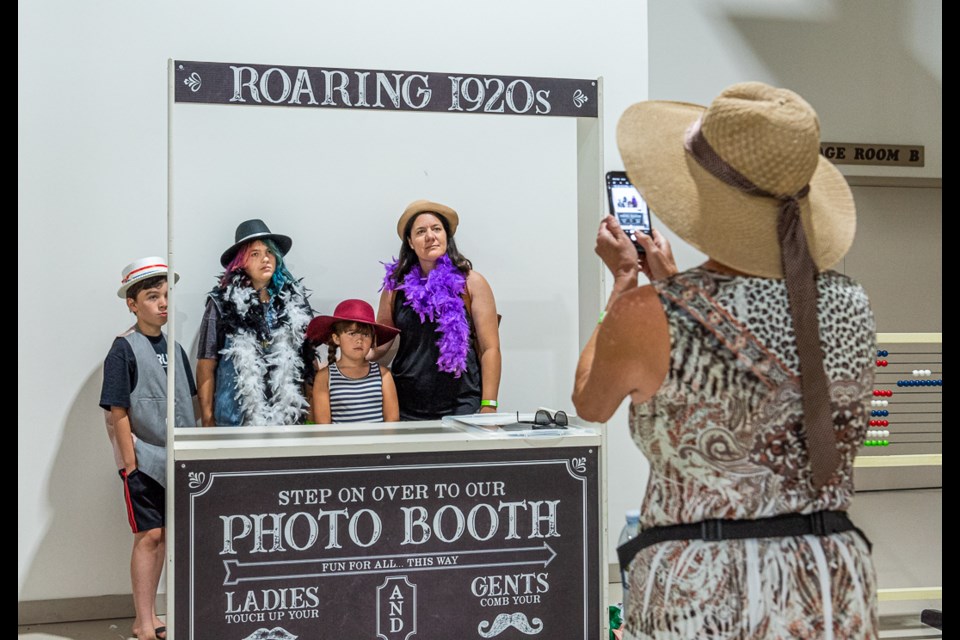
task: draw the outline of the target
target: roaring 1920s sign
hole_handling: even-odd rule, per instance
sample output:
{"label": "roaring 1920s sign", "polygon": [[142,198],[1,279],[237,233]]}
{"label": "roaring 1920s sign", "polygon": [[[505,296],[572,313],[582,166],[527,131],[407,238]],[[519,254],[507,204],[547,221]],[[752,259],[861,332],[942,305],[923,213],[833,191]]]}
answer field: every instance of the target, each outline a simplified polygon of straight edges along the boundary
{"label": "roaring 1920s sign", "polygon": [[283,66],[185,61],[175,61],[175,102],[189,102],[246,105],[362,109],[377,111],[420,111],[578,117],[597,117],[597,80],[505,76],[501,75]]}
{"label": "roaring 1920s sign", "polygon": [[176,637],[185,640],[337,640],[352,638],[393,640],[487,638],[598,639],[600,635],[598,496],[598,449],[584,447],[565,448],[260,459],[178,461],[176,465]]}

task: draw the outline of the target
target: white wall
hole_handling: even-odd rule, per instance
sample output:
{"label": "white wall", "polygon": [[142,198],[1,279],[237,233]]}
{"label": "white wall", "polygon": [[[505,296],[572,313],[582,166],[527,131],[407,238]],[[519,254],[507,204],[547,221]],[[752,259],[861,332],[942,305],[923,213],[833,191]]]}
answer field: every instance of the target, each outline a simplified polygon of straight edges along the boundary
{"label": "white wall", "polygon": [[[19,1],[18,260],[24,279],[18,292],[18,601],[128,593],[129,534],[98,404],[102,360],[113,336],[133,321],[115,294],[121,267],[132,258],[166,251],[166,59],[215,61],[606,79],[605,116],[611,122],[629,103],[646,98],[645,2],[601,2],[587,10],[576,2],[489,2],[476,4],[368,2],[341,5],[314,2],[78,3],[62,0]],[[574,120],[408,113],[374,114],[319,110],[251,109],[180,105],[175,110],[176,257],[181,275],[176,315],[179,337],[189,352],[194,344],[204,293],[214,282],[220,252],[231,243],[235,224],[248,217],[263,217],[274,230],[295,237],[288,263],[313,291],[313,306],[324,313],[345,296],[376,300],[382,261],[397,251],[394,222],[407,201],[424,196],[448,202],[461,210],[460,246],[492,284],[504,317],[505,405],[522,410],[538,404],[567,408],[577,350],[576,289],[575,128]],[[607,164],[618,165],[611,126],[605,133]],[[630,25],[630,39],[611,37],[611,24]]]}
{"label": "white wall", "polygon": [[907,169],[895,167],[841,167],[847,175],[942,178],[942,3],[928,0],[690,0],[683,2],[652,0],[649,4],[650,99],[679,100],[707,104],[725,87],[738,81],[757,80],[796,90],[814,106],[820,116],[823,141],[926,145],[925,167]]}

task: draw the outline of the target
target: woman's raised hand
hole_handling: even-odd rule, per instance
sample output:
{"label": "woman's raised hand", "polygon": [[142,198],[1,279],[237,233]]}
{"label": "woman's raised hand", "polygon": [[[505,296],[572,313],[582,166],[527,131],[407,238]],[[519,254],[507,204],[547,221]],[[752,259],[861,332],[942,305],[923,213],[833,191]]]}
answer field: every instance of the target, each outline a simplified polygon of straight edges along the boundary
{"label": "woman's raised hand", "polygon": [[673,275],[678,271],[669,242],[655,227],[652,231],[652,237],[644,233],[637,234],[637,242],[644,248],[645,254],[639,256],[638,264],[640,269],[651,281],[661,279]]}
{"label": "woman's raised hand", "polygon": [[614,276],[616,282],[636,285],[636,280],[640,267],[637,260],[638,254],[630,238],[622,228],[614,216],[608,215],[601,221],[597,236],[595,251]]}

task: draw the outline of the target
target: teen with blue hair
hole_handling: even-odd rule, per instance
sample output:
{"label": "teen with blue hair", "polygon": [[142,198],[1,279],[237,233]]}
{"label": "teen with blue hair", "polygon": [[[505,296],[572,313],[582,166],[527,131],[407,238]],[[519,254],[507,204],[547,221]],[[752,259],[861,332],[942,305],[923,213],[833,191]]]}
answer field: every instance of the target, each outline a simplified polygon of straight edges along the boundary
{"label": "teen with blue hair", "polygon": [[308,407],[303,388],[314,373],[304,352],[305,330],[313,315],[303,287],[284,266],[283,258],[292,246],[292,240],[288,236],[273,234],[262,220],[255,219],[242,222],[236,230],[235,243],[222,254],[221,263],[225,268],[218,285],[210,292],[200,331],[198,350],[197,379],[202,425],[207,426],[265,425],[285,425],[303,423]]}

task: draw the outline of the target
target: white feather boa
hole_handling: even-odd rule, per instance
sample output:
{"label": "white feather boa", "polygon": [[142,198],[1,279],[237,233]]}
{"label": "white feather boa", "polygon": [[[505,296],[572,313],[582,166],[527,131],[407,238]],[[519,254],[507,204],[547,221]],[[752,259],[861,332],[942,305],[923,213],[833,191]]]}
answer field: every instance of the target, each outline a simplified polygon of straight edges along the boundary
{"label": "white feather boa", "polygon": [[[237,330],[220,354],[231,359],[236,371],[235,398],[243,410],[243,424],[263,426],[298,424],[309,406],[302,392],[303,362],[300,351],[306,328],[312,317],[300,286],[286,287],[279,295],[279,306],[286,318],[272,331],[269,342],[262,342],[253,331],[246,329]],[[235,304],[238,313],[245,314],[257,298],[250,295],[253,289],[246,287],[229,287],[223,294]]]}

